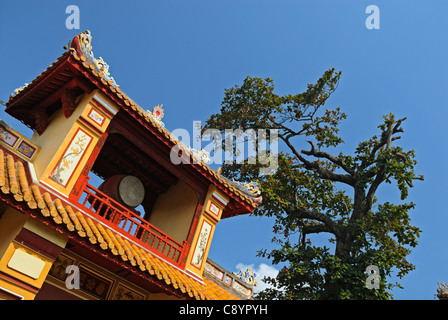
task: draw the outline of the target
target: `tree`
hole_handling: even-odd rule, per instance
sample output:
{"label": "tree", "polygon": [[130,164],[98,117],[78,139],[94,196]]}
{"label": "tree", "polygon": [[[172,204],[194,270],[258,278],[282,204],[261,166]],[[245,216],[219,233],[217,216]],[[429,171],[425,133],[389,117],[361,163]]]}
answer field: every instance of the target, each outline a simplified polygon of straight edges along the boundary
{"label": "tree", "polygon": [[[206,123],[206,128],[215,128],[224,133],[224,129],[277,129],[279,138],[284,148],[278,155],[278,170],[273,175],[261,175],[259,169],[263,163],[250,164],[247,160],[240,164],[223,164],[222,173],[232,179],[239,181],[256,181],[262,193],[263,203],[255,210],[254,215],[275,217],[273,241],[278,245],[272,251],[260,250],[257,255],[271,259],[273,264],[284,264],[277,277],[263,279],[273,287],[260,293],[257,298],[269,299],[387,299],[392,297],[390,290],[396,286],[401,287],[399,283],[390,283],[388,279],[395,270],[400,279],[416,267],[405,259],[416,245],[421,230],[410,224],[409,211],[415,207],[414,203],[404,203],[414,180],[423,180],[423,176],[416,175],[413,168],[416,164],[414,150],[406,151],[401,147],[394,145],[403,132],[402,125],[406,118],[396,119],[393,114],[385,115],[383,123],[378,126],[379,134],[359,143],[351,155],[336,151],[344,142],[339,135],[339,125],[346,116],[339,108],[324,109],[324,105],[339,84],[341,73],[332,69],[327,71],[313,84],[308,84],[306,92],[282,96],[275,94],[273,80],[247,77],[241,86],[226,89],[220,112],[210,116]],[[388,183],[397,188],[401,196],[399,203],[379,202],[376,196],[379,186],[384,183]],[[370,289],[366,288],[366,268],[370,265],[377,266],[380,271],[380,289]],[[320,233],[328,234],[328,244],[316,245],[313,236]],[[300,144],[308,148],[299,150]]]}

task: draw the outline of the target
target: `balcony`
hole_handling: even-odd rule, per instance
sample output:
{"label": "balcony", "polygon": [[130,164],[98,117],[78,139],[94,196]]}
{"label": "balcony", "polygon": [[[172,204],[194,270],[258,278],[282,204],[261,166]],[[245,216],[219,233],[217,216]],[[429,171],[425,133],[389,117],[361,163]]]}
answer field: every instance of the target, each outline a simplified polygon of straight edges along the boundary
{"label": "balcony", "polygon": [[186,241],[180,243],[152,225],[141,217],[136,211],[132,211],[127,208],[97,189],[87,183],[83,189],[82,193],[78,201],[87,212],[113,229],[146,248],[157,255],[178,266],[183,265],[183,258],[186,253]]}

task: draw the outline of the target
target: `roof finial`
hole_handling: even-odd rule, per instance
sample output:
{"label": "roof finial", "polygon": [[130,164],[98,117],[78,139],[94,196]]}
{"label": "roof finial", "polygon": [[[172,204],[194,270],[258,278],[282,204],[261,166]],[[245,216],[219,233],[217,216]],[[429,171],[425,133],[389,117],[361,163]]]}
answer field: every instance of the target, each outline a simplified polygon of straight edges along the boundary
{"label": "roof finial", "polygon": [[86,59],[91,65],[95,66],[96,70],[103,75],[106,80],[110,80],[115,87],[119,87],[112,76],[110,76],[109,70],[109,66],[101,56],[97,60],[94,56],[92,49],[92,36],[90,30],[85,31],[80,33],[71,40],[64,48],[69,49],[73,48],[77,55]]}
{"label": "roof finial", "polygon": [[164,127],[164,124],[161,119],[164,117],[164,109],[162,108],[163,104],[162,105],[158,105],[154,106],[152,112],[150,110],[146,110],[146,114],[155,121],[159,124]]}

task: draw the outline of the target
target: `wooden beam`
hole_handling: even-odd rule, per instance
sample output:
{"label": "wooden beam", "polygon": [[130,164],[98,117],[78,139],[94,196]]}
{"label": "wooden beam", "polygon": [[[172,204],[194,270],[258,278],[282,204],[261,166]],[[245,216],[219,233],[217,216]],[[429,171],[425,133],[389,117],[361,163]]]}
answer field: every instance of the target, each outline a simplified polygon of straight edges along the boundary
{"label": "wooden beam", "polygon": [[[178,179],[176,176],[166,170],[166,169],[140,150],[132,143],[122,135],[116,133],[114,134],[112,133],[108,141],[112,145],[118,150],[124,153],[130,153],[128,156],[131,159],[137,164],[150,173],[160,179],[167,182],[169,184],[173,184],[177,183]],[[132,153],[128,152],[132,149]],[[123,146],[127,146],[126,148],[121,147]],[[129,146],[134,146],[130,148]]]}
{"label": "wooden beam", "polygon": [[34,108],[38,109],[41,108],[45,108],[55,103],[60,100],[63,95],[64,95],[66,90],[72,90],[76,88],[80,88],[85,92],[90,93],[93,89],[90,85],[89,83],[79,77],[74,77],[76,78],[73,78],[63,86],[59,88],[59,89],[42,101],[35,106]]}

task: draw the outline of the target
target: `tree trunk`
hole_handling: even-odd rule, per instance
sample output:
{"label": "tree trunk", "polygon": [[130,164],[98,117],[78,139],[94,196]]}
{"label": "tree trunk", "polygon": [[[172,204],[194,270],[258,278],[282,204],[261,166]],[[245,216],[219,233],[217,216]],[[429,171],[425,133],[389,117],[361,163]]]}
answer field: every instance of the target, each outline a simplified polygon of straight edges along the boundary
{"label": "tree trunk", "polygon": [[[342,283],[338,283],[343,281],[331,279],[332,274],[332,270],[326,270],[325,282],[324,287],[324,291],[322,294],[322,299],[327,300],[336,300],[340,299],[340,291],[343,287]],[[347,260],[350,254],[350,250],[352,246],[353,242],[353,237],[348,231],[344,230],[339,237],[336,238],[336,243],[335,256],[343,262]]]}

